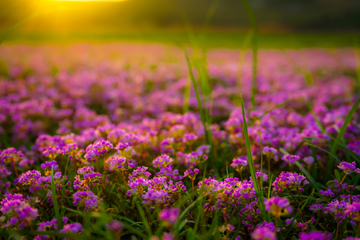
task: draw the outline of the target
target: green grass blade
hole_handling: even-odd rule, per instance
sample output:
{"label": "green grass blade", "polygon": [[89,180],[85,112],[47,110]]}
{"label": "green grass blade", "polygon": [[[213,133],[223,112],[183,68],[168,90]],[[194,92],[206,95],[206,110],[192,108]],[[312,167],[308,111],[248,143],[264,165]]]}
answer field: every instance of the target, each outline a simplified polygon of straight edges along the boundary
{"label": "green grass blade", "polygon": [[311,105],[307,100],[306,102],[307,106],[312,114],[316,122],[320,129],[323,134],[325,133],[325,130],[321,122],[314,111]]}
{"label": "green grass blade", "polygon": [[184,91],[184,97],[183,110],[183,114],[187,113],[189,110],[189,104],[191,88],[191,81],[189,77],[186,78],[186,83]]}
{"label": "green grass blade", "polygon": [[313,195],[314,193],[314,188],[311,194],[307,199],[300,209],[299,210],[295,215],[289,226],[289,228],[285,235],[285,236],[289,236],[288,235],[291,230],[291,227],[297,216],[302,212],[309,200]]}
{"label": "green grass blade", "polygon": [[61,230],[63,226],[63,222],[60,216],[59,207],[58,205],[56,192],[55,187],[53,175],[53,167],[51,170],[51,184],[52,196],[54,207],[55,214],[57,221],[58,229]]}
{"label": "green grass blade", "polygon": [[335,155],[328,151],[323,148],[320,147],[311,143],[307,142],[306,142],[303,144],[309,145],[309,146],[317,148],[325,152],[326,154],[327,152],[330,156],[335,158],[339,163],[341,162]]}
{"label": "green grass blade", "polygon": [[260,167],[261,165],[260,174],[261,172],[260,181],[260,195],[263,196],[264,196],[263,193],[263,148],[261,135],[261,131],[260,126],[262,124],[259,124],[259,130],[260,144],[260,148],[261,160]]}
{"label": "green grass blade", "polygon": [[[334,156],[336,154],[339,144],[340,144],[343,137],[348,126],[352,119],[354,114],[358,108],[360,104],[360,98],[358,98],[347,115],[345,119],[344,123],[340,129],[340,130],[336,139],[335,140],[334,144],[332,146],[331,152]],[[331,171],[333,164],[334,158],[330,158],[327,168],[328,171]]]}
{"label": "green grass blade", "polygon": [[258,120],[260,120],[266,115],[274,110],[283,106],[288,102],[292,100],[294,98],[289,98],[291,99],[288,99],[281,103],[276,105],[272,108],[271,109],[264,112],[261,116],[256,118],[249,123],[250,126],[256,122]]}
{"label": "green grass blade", "polygon": [[[316,189],[318,191],[320,191],[320,188],[317,183],[305,168],[297,161],[296,160],[295,165],[299,167],[300,169],[307,177]],[[284,154],[290,154],[287,151],[282,148],[280,148],[280,151]]]}
{"label": "green grass blade", "polygon": [[[242,70],[246,55],[248,49],[252,40],[254,32],[253,30],[249,30],[246,35],[244,39],[242,47],[240,51],[238,62],[237,82],[237,86],[239,97],[242,92]],[[241,104],[240,97],[236,99],[236,103],[239,107]]]}
{"label": "green grass blade", "polygon": [[184,48],[184,52],[187,64],[188,65],[189,75],[191,79],[195,93],[201,118],[201,120],[203,125],[206,141],[207,144],[211,146],[211,140],[209,139],[206,122],[203,109],[202,104],[199,93],[197,83],[192,70],[193,69],[188,54]]}
{"label": "green grass blade", "polygon": [[256,172],[251,152],[250,146],[250,142],[248,134],[247,124],[246,122],[245,115],[244,104],[242,96],[241,97],[241,103],[243,119],[243,128],[245,140],[246,150],[247,151],[248,163],[250,170],[251,176],[253,180],[253,183],[254,187],[258,200],[262,216],[264,217],[264,219],[268,220],[268,216],[265,210],[264,200],[262,195],[261,194],[256,177]]}
{"label": "green grass blade", "polygon": [[354,38],[354,49],[355,65],[356,77],[357,81],[358,89],[360,89],[360,60],[359,43],[359,37],[355,37],[357,38]]}
{"label": "green grass blade", "polygon": [[256,103],[256,99],[257,83],[257,63],[258,45],[257,40],[258,42],[258,37],[257,24],[254,12],[253,11],[250,4],[249,4],[248,0],[242,0],[242,2],[244,6],[248,16],[253,31],[252,44],[252,55],[253,59],[252,64],[252,73],[251,94],[251,100],[252,108],[254,108]]}
{"label": "green grass blade", "polygon": [[148,220],[145,215],[145,213],[143,209],[140,205],[138,201],[137,200],[136,205],[138,210],[143,223],[150,239],[151,235],[152,237],[152,232],[150,226],[148,222]]}

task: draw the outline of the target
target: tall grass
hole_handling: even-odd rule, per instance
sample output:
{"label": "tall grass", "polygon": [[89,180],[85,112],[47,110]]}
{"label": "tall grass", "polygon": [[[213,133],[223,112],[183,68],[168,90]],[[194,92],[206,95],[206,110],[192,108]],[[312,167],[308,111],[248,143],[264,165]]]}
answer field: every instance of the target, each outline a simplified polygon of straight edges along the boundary
{"label": "tall grass", "polygon": [[244,6],[248,16],[252,29],[252,73],[251,94],[251,107],[254,108],[256,104],[257,80],[257,71],[258,51],[258,36],[257,23],[255,15],[252,8],[248,1],[249,0],[241,0]]}
{"label": "tall grass", "polygon": [[253,180],[252,182],[253,182],[254,187],[258,201],[263,218],[268,220],[268,215],[265,210],[264,199],[262,193],[262,192],[259,188],[258,183],[256,179],[256,172],[252,156],[250,145],[250,141],[249,139],[247,125],[245,116],[244,103],[242,97],[241,98],[241,104],[243,119],[243,129],[245,141],[246,149],[248,160],[248,164],[250,169],[250,173]]}

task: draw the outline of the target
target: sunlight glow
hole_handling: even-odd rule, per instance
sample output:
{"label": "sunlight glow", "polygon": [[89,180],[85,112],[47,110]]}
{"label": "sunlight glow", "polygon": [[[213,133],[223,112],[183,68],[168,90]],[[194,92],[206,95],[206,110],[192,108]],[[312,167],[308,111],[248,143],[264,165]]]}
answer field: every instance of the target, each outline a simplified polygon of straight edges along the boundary
{"label": "sunlight glow", "polygon": [[125,0],[53,0],[51,1],[60,2],[116,2],[127,1]]}

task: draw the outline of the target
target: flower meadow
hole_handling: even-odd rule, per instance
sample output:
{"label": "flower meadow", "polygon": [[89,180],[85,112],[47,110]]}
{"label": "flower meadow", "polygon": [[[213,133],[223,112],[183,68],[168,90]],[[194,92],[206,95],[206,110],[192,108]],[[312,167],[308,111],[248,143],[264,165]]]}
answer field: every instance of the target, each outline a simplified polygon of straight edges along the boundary
{"label": "flower meadow", "polygon": [[109,43],[105,44],[41,45],[1,45],[0,66],[0,233],[3,239],[165,239],[248,239],[263,240],[286,239],[314,240],[339,239],[360,239],[360,151],[359,84],[356,79],[357,65],[352,49],[338,49],[260,50],[258,57],[256,81],[254,83],[251,54],[240,53],[235,50],[208,50],[206,60],[193,53],[187,60],[181,50],[169,46]]}

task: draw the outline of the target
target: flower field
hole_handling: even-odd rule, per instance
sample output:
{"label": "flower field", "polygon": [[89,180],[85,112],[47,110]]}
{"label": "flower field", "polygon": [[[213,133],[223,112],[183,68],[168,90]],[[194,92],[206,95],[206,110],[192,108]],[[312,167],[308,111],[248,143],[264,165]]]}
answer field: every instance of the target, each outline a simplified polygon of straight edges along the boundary
{"label": "flower field", "polygon": [[262,240],[285,239],[315,240],[338,239],[360,239],[360,115],[359,106],[360,72],[353,49],[332,49],[260,50],[257,59],[257,70],[252,67],[253,60],[250,52],[222,49],[209,50],[205,54],[164,45],[107,43],[103,44],[37,45],[1,45],[0,50],[0,235],[3,239],[165,239],[249,239]]}

